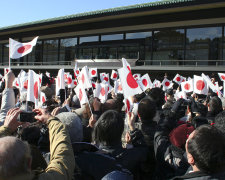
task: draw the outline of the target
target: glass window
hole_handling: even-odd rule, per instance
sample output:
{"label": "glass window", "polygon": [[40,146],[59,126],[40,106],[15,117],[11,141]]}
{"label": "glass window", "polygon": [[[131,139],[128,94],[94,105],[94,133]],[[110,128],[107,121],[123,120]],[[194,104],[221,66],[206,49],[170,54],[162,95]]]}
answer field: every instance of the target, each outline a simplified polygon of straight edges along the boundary
{"label": "glass window", "polygon": [[[186,58],[184,59],[191,60],[210,60],[208,61],[204,61],[198,62],[198,65],[215,65],[219,62],[215,61],[216,60],[221,59],[221,47],[222,31],[222,27],[209,27],[205,28],[199,28],[187,29],[186,50]],[[189,62],[185,63],[188,64],[188,63]]]}
{"label": "glass window", "polygon": [[80,45],[87,44],[84,42],[93,42],[98,41],[99,37],[98,39],[98,36],[91,36],[87,37],[80,37],[79,45],[80,43]]}
{"label": "glass window", "polygon": [[65,39],[61,39],[60,42],[60,57],[59,61],[61,62],[63,62],[59,64],[62,64],[65,61],[73,61],[75,59],[76,55],[76,51],[75,47],[77,44],[77,38],[69,38]]}
{"label": "glass window", "polygon": [[113,34],[109,35],[102,35],[101,37],[101,41],[108,41],[119,40],[123,39],[123,34]]}
{"label": "glass window", "polygon": [[55,40],[45,40],[43,46],[43,63],[45,64],[49,64],[54,65],[58,64],[58,41],[57,39]]}
{"label": "glass window", "polygon": [[184,54],[184,42],[185,38],[184,31],[183,29],[178,29],[176,30],[166,30],[154,31],[153,50],[153,64],[157,65],[161,63],[161,64],[168,65],[177,65],[177,62],[180,66],[181,65],[183,64]]}

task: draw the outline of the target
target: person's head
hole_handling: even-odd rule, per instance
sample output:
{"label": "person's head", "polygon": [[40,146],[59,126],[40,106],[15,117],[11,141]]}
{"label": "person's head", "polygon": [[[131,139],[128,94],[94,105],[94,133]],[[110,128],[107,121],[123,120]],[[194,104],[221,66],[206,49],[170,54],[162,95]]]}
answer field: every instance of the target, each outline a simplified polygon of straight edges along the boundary
{"label": "person's head", "polygon": [[6,137],[0,138],[0,175],[1,179],[9,179],[13,177],[21,174],[30,173],[31,171],[31,156],[30,149],[27,143],[26,143],[15,137],[11,137],[7,136]]}
{"label": "person's head", "polygon": [[214,126],[221,131],[224,135],[225,137],[225,111],[222,111],[222,112],[218,114],[215,118],[215,122]]}
{"label": "person's head", "polygon": [[83,139],[83,129],[82,125],[81,120],[78,115],[74,114],[76,113],[68,112],[62,112],[64,113],[60,113],[55,117],[59,118],[60,121],[68,128],[70,137],[72,143],[77,142],[81,142]]}
{"label": "person's head", "polygon": [[194,172],[199,170],[206,173],[211,174],[219,172],[224,170],[225,168],[225,141],[224,137],[220,131],[216,128],[212,126],[208,125],[203,125],[199,127],[198,127],[189,137],[186,143],[186,150],[187,154],[188,162],[193,168]]}
{"label": "person's head", "polygon": [[222,111],[222,103],[219,97],[215,96],[211,98],[208,105],[209,107],[209,111],[213,113],[215,115],[216,115],[220,112]]}
{"label": "person's head", "polygon": [[167,98],[171,99],[169,98],[173,98],[174,92],[173,94],[173,89],[171,88],[172,89],[168,89],[165,91]]}
{"label": "person's head", "polygon": [[114,110],[108,110],[102,114],[96,123],[94,127],[93,136],[93,140],[97,143],[99,143],[105,145],[115,145],[121,143],[121,138],[124,128],[124,121],[120,114],[120,113]]}
{"label": "person's head", "polygon": [[192,111],[197,115],[195,116],[199,116],[206,117],[208,110],[206,106],[199,102],[197,102],[196,104],[196,108]]}
{"label": "person's head", "polygon": [[156,106],[155,102],[149,99],[142,99],[138,105],[138,115],[141,120],[143,124],[147,124],[151,122],[152,122],[153,118],[155,117],[156,111]]}
{"label": "person's head", "polygon": [[163,90],[160,88],[159,88],[155,87],[157,88],[152,88],[147,94],[149,95],[150,99],[151,99],[156,103],[157,109],[161,109],[163,104],[164,104],[165,100],[165,98]]}

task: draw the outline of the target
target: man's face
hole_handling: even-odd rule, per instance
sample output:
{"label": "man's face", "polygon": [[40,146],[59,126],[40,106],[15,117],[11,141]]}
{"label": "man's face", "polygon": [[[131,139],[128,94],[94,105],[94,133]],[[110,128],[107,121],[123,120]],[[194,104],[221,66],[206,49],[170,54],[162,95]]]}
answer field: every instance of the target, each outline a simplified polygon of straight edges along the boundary
{"label": "man's face", "polygon": [[194,137],[195,131],[195,129],[189,136],[186,142],[185,147],[187,155],[188,163],[191,164],[192,164],[193,158],[191,154],[189,153],[188,148],[188,143],[190,139]]}

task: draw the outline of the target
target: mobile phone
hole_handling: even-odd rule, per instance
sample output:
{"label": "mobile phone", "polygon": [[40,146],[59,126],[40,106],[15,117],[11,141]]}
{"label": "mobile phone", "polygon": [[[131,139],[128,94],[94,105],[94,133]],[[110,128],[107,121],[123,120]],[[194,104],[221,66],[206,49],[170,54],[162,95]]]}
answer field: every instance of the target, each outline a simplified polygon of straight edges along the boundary
{"label": "mobile phone", "polygon": [[19,119],[20,122],[30,122],[31,123],[36,121],[36,119],[34,118],[36,114],[37,113],[31,112],[22,111],[20,114]]}

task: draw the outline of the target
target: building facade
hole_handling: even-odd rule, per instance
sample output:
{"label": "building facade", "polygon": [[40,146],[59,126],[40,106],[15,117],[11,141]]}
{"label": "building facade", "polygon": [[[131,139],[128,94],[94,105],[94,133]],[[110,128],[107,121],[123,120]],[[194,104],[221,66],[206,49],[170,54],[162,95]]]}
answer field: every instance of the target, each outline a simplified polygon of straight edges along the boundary
{"label": "building facade", "polygon": [[8,27],[0,28],[0,67],[7,67],[9,59],[8,40],[9,37],[22,42],[29,41],[36,36],[39,36],[38,42],[31,53],[24,57],[16,60],[12,60],[12,68],[17,69],[57,69],[63,67],[69,69],[73,69],[74,60],[78,61],[80,65],[96,66],[101,69],[110,69],[121,66],[121,58],[123,57],[129,60],[133,65],[133,69],[139,71],[151,70],[152,71],[172,71],[177,70],[194,72],[201,71],[220,72],[224,71],[225,63],[225,34],[224,30],[225,24],[225,0],[168,0],[163,1],[103,10],[50,19],[12,26]]}

